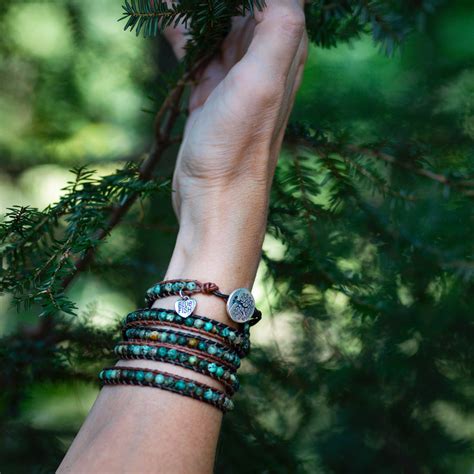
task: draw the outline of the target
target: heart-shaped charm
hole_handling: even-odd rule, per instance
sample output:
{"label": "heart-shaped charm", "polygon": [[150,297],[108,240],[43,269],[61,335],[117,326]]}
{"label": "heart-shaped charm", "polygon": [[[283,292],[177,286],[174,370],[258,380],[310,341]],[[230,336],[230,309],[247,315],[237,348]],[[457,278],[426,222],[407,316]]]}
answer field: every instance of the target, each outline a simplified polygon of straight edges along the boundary
{"label": "heart-shaped charm", "polygon": [[196,308],[197,302],[195,299],[191,298],[187,297],[189,298],[184,298],[179,300],[175,302],[175,310],[181,317],[186,318],[192,314]]}

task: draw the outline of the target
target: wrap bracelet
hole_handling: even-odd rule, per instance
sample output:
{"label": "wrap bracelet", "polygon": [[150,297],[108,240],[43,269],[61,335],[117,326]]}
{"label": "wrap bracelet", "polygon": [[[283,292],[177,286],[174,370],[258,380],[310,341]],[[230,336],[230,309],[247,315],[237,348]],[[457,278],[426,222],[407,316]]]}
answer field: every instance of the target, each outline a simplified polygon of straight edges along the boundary
{"label": "wrap bracelet", "polygon": [[231,397],[238,390],[240,385],[238,379],[232,370],[224,367],[213,359],[207,359],[193,353],[176,349],[172,346],[168,345],[151,345],[134,342],[128,343],[121,343],[117,345],[114,350],[117,356],[124,360],[138,359],[142,359],[165,362],[191,370],[214,379],[223,384]]}
{"label": "wrap bracelet", "polygon": [[223,323],[201,316],[195,315],[183,318],[175,311],[167,309],[157,308],[152,309],[143,309],[134,311],[128,314],[124,322],[125,327],[128,327],[137,321],[141,323],[147,321],[152,321],[158,323],[163,323],[167,326],[177,328],[184,328],[191,331],[195,331],[201,334],[206,333],[220,338],[236,350],[242,358],[250,351],[249,324],[244,324],[242,329],[235,329]]}
{"label": "wrap bracelet", "polygon": [[131,367],[117,366],[103,369],[99,374],[99,378],[104,385],[132,385],[147,386],[157,388],[175,393],[195,399],[211,405],[219,409],[224,413],[233,409],[234,405],[231,399],[227,397],[225,393],[206,385],[187,378],[161,371]]}
{"label": "wrap bracelet", "polygon": [[136,339],[161,343],[167,343],[174,344],[211,355],[221,359],[226,364],[238,369],[241,362],[240,357],[232,350],[214,341],[195,335],[184,334],[177,331],[157,329],[150,329],[138,326],[137,328],[132,327],[124,330],[123,335],[125,340],[134,340]]}
{"label": "wrap bracelet", "polygon": [[178,314],[185,318],[191,315],[196,308],[197,302],[191,295],[201,293],[216,296],[226,301],[226,307],[229,317],[234,321],[241,324],[246,323],[253,325],[260,321],[261,317],[261,313],[255,306],[255,301],[250,291],[245,288],[238,288],[229,294],[225,294],[219,291],[219,287],[214,283],[209,282],[203,283],[197,280],[178,279],[162,281],[157,283],[147,290],[145,300],[148,307],[151,307],[155,301],[163,297],[179,295],[181,299],[175,303],[175,309]]}

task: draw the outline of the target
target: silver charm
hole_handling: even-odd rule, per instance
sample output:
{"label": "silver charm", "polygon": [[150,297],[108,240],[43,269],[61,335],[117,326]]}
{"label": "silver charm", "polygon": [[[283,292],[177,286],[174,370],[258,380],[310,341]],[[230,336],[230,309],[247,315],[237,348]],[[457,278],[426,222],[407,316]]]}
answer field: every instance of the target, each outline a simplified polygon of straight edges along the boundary
{"label": "silver charm", "polygon": [[182,299],[175,301],[175,310],[181,317],[186,318],[192,314],[196,308],[197,302],[195,299],[188,297],[190,296],[184,295],[180,290],[180,296]]}
{"label": "silver charm", "polygon": [[233,291],[230,295],[227,301],[227,310],[228,314],[232,320],[238,323],[244,323],[250,320],[255,310],[255,301],[251,293],[248,289],[244,288],[240,288]]}

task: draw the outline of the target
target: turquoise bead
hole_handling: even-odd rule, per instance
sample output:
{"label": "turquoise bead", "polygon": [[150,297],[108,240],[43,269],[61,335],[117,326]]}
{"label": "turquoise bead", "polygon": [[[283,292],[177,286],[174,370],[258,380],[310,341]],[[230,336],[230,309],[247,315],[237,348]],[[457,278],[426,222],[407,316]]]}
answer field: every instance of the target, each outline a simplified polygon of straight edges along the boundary
{"label": "turquoise bead", "polygon": [[187,389],[189,392],[193,392],[196,388],[196,387],[195,383],[191,382],[190,381],[187,385]]}
{"label": "turquoise bead", "polygon": [[131,346],[131,350],[134,355],[140,355],[141,349],[141,347],[139,346],[133,345],[135,346]]}
{"label": "turquoise bead", "polygon": [[174,320],[174,314],[172,313],[168,313],[166,317],[166,321],[171,322],[175,321]]}
{"label": "turquoise bead", "polygon": [[150,347],[148,346],[142,346],[141,349],[141,354],[143,355],[147,355],[149,353],[150,349]]}
{"label": "turquoise bead", "polygon": [[182,391],[186,389],[186,382],[183,381],[183,380],[179,380],[175,383],[175,387],[179,390]]}
{"label": "turquoise bead", "polygon": [[224,337],[228,337],[229,333],[229,329],[228,328],[224,328],[221,332],[221,335]]}
{"label": "turquoise bead", "polygon": [[123,378],[127,378],[129,374],[129,371],[127,370],[123,370],[121,371],[121,375]]}
{"label": "turquoise bead", "polygon": [[158,348],[154,347],[153,346],[150,350],[149,354],[151,357],[155,357],[156,356],[158,352]]}
{"label": "turquoise bead", "polygon": [[168,339],[170,343],[176,343],[177,339],[177,336],[174,334],[169,334],[169,335]]}
{"label": "turquoise bead", "polygon": [[158,352],[161,357],[165,357],[166,356],[168,351],[167,350],[166,348],[162,347],[161,346],[158,350]]}
{"label": "turquoise bead", "polygon": [[203,393],[203,389],[200,387],[196,387],[195,391],[196,395],[201,396]]}
{"label": "turquoise bead", "polygon": [[205,343],[201,341],[200,343],[199,341],[198,348],[202,351],[206,350],[206,346],[207,347]]}
{"label": "turquoise bead", "polygon": [[229,332],[228,336],[231,341],[235,340],[236,336],[235,332],[233,331],[229,331]]}
{"label": "turquoise bead", "polygon": [[214,363],[209,363],[207,367],[207,370],[211,373],[215,373],[217,370],[217,365]]}
{"label": "turquoise bead", "polygon": [[145,373],[142,371],[137,371],[135,374],[135,379],[138,381],[143,381],[145,377]]}
{"label": "turquoise bead", "polygon": [[214,392],[212,390],[208,389],[204,394],[204,398],[207,400],[212,400],[214,397]]}
{"label": "turquoise bead", "polygon": [[174,315],[174,322],[178,324],[182,324],[183,322],[183,318],[180,316]]}
{"label": "turquoise bead", "polygon": [[188,360],[188,362],[192,365],[196,365],[198,361],[196,356],[190,356]]}
{"label": "turquoise bead", "polygon": [[178,355],[177,351],[174,349],[170,349],[168,352],[168,357],[172,360],[176,359]]}
{"label": "turquoise bead", "polygon": [[216,372],[215,372],[217,377],[222,377],[224,374],[225,370],[221,367],[217,367]]}
{"label": "turquoise bead", "polygon": [[168,339],[168,334],[166,333],[162,333],[160,336],[161,343],[162,342],[166,342]]}
{"label": "turquoise bead", "polygon": [[163,384],[165,380],[165,377],[161,374],[159,374],[155,376],[155,383],[159,385]]}
{"label": "turquoise bead", "polygon": [[207,321],[204,325],[204,329],[209,332],[212,331],[213,327],[214,327],[212,323],[208,322]]}
{"label": "turquoise bead", "polygon": [[159,318],[162,322],[163,321],[166,319],[167,313],[164,311],[160,311],[159,314]]}
{"label": "turquoise bead", "polygon": [[177,343],[180,345],[186,345],[187,339],[185,337],[181,336],[179,337],[178,338]]}
{"label": "turquoise bead", "polygon": [[161,290],[161,286],[159,284],[152,287],[152,291],[156,294],[159,295]]}
{"label": "turquoise bead", "polygon": [[102,380],[104,379],[104,371],[102,371],[104,370],[100,371],[99,375],[99,379]]}
{"label": "turquoise bead", "polygon": [[174,292],[178,292],[181,288],[180,283],[175,283],[172,285],[172,289]]}
{"label": "turquoise bead", "polygon": [[197,318],[194,322],[194,327],[199,329],[203,327],[204,323],[202,320],[198,319]]}
{"label": "turquoise bead", "polygon": [[190,317],[189,317],[185,319],[185,325],[189,327],[193,326],[194,324],[194,318]]}
{"label": "turquoise bead", "polygon": [[187,282],[186,287],[188,290],[192,291],[196,289],[196,283],[194,282]]}
{"label": "turquoise bead", "polygon": [[171,377],[167,377],[165,380],[165,385],[169,385],[168,386],[173,384],[174,383],[174,379]]}
{"label": "turquoise bead", "polygon": [[179,358],[180,362],[184,362],[183,363],[187,361],[188,359],[188,358],[187,354],[183,353],[182,352],[179,356]]}
{"label": "turquoise bead", "polygon": [[212,355],[215,355],[217,351],[216,347],[214,346],[210,346],[207,348],[207,352]]}
{"label": "turquoise bead", "polygon": [[154,373],[150,372],[146,372],[145,377],[145,381],[150,382],[152,382],[153,381],[155,377]]}
{"label": "turquoise bead", "polygon": [[164,286],[164,290],[167,292],[171,292],[173,288],[173,285],[170,283],[166,283]]}

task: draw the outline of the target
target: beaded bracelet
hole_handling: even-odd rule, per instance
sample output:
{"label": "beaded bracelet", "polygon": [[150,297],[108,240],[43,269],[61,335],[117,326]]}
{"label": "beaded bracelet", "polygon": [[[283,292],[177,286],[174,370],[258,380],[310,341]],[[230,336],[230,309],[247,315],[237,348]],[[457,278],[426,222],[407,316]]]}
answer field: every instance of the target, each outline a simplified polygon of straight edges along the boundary
{"label": "beaded bracelet", "polygon": [[195,315],[183,318],[173,310],[158,308],[152,309],[143,309],[134,311],[128,314],[124,322],[125,327],[137,321],[143,322],[148,321],[166,323],[166,326],[184,328],[191,331],[195,331],[200,333],[204,332],[221,338],[238,352],[241,357],[247,355],[250,349],[249,330],[249,325],[245,324],[241,330],[237,330],[223,323],[212,320],[203,316]]}
{"label": "beaded bracelet", "polygon": [[231,365],[236,369],[240,367],[241,360],[237,354],[228,348],[214,341],[195,335],[184,334],[177,331],[157,329],[150,329],[139,326],[127,328],[123,332],[123,336],[125,340],[138,339],[164,343],[176,344],[180,346],[199,351],[222,359],[223,363]]}
{"label": "beaded bracelet", "polygon": [[190,379],[165,372],[155,370],[130,367],[117,366],[103,369],[99,374],[99,378],[104,385],[114,385],[121,384],[146,386],[158,388],[196,399],[211,405],[225,412],[233,410],[234,405],[231,399],[227,397],[224,393],[207,385],[194,381]]}
{"label": "beaded bracelet", "polygon": [[227,390],[229,395],[233,395],[238,390],[240,385],[237,377],[232,371],[220,365],[213,359],[206,359],[199,356],[190,351],[190,353],[176,349],[171,345],[145,344],[134,342],[128,343],[121,343],[116,346],[114,350],[117,356],[124,360],[135,359],[144,359],[164,362],[183,367],[213,378],[223,384]]}
{"label": "beaded bracelet", "polygon": [[201,293],[216,296],[223,299],[227,302],[226,308],[228,314],[232,320],[238,323],[248,323],[252,326],[261,320],[261,312],[256,308],[254,299],[250,291],[245,288],[239,288],[235,290],[229,295],[220,292],[218,286],[214,283],[209,282],[203,283],[196,280],[179,279],[163,281],[157,283],[147,290],[145,300],[148,307],[151,307],[156,300],[169,296],[178,295],[182,298],[175,303],[175,308],[178,314],[185,318],[189,316],[193,313],[197,303],[195,299],[190,298],[190,295]]}

